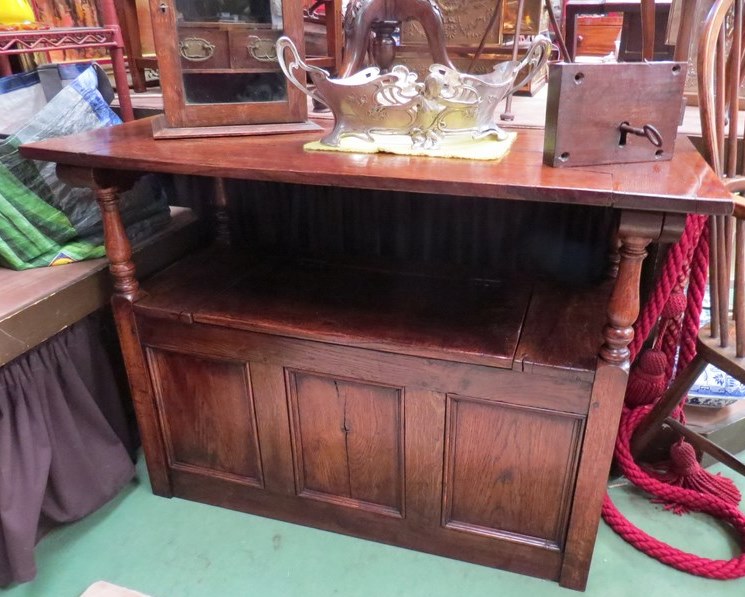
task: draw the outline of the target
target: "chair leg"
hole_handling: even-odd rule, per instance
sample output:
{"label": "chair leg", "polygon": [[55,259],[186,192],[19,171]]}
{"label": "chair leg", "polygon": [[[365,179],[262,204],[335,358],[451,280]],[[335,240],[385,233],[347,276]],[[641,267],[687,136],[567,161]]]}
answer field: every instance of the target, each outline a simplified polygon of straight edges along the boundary
{"label": "chair leg", "polygon": [[117,13],[125,47],[125,51],[132,81],[132,85],[135,92],[141,93],[146,91],[145,69],[138,65],[138,60],[142,55],[142,50],[139,35],[139,27],[136,3],[132,0],[124,0],[126,1],[116,3]]}
{"label": "chair leg", "polygon": [[678,375],[673,383],[658,401],[636,431],[631,442],[631,453],[635,457],[641,454],[658,433],[663,422],[668,418],[670,414],[683,399],[689,389],[706,367],[706,361],[697,354],[684,371]]}
{"label": "chair leg", "polygon": [[732,454],[701,435],[683,425],[675,419],[667,418],[665,423],[688,440],[689,443],[697,449],[708,454],[718,461],[724,464],[741,475],[745,476],[745,465]]}

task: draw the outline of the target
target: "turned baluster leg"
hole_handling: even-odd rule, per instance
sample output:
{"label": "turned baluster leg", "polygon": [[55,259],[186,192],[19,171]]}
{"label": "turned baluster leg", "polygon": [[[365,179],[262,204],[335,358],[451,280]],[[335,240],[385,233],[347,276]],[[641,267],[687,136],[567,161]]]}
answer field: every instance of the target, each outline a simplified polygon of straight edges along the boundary
{"label": "turned baluster leg", "polygon": [[608,278],[617,278],[618,274],[621,257],[619,252],[620,246],[618,235],[614,233],[611,236],[608,252],[608,268],[606,274]]}
{"label": "turned baluster leg", "polygon": [[95,189],[96,198],[101,212],[103,222],[106,253],[110,263],[109,268],[112,275],[115,295],[133,303],[140,295],[140,286],[135,274],[135,266],[132,260],[132,251],[131,244],[126,234],[119,210],[118,202],[119,200],[117,188],[112,187],[107,188]]}
{"label": "turned baluster leg", "polygon": [[133,304],[142,294],[132,259],[132,248],[124,227],[119,208],[118,190],[108,186],[94,189],[103,220],[106,252],[110,263],[109,267],[113,280],[114,292],[112,298],[112,307],[126,369],[152,488],[155,494],[171,498],[172,493],[168,471],[168,462],[154,394],[150,381],[145,358],[138,336],[133,309]]}
{"label": "turned baluster leg", "polygon": [[608,323],[603,331],[604,343],[600,351],[600,357],[609,364],[618,366],[628,370],[630,353],[628,347],[634,336],[633,325],[639,314],[639,288],[643,261],[647,255],[646,247],[651,242],[650,238],[631,236],[620,238],[621,246],[619,251],[620,259],[618,266],[617,280],[608,307]]}
{"label": "turned baluster leg", "polygon": [[89,188],[94,191],[102,217],[105,248],[110,264],[109,268],[113,279],[112,311],[117,329],[123,358],[126,366],[129,384],[153,492],[158,495],[170,497],[172,493],[168,470],[168,462],[154,394],[147,369],[145,356],[137,333],[133,305],[143,294],[136,276],[136,269],[132,259],[132,248],[121,217],[118,192],[130,188],[139,175],[133,173],[104,171],[72,166],[57,165],[57,176],[72,186]]}
{"label": "turned baluster leg", "polygon": [[215,223],[215,240],[218,245],[225,247],[230,246],[231,238],[229,224],[229,217],[227,203],[227,195],[225,186],[225,182],[223,178],[215,178],[214,196],[213,200]]}
{"label": "turned baluster leg", "polygon": [[[597,525],[604,496],[627,383],[630,363],[629,345],[633,339],[633,325],[640,311],[640,287],[642,266],[649,243],[660,238],[664,230],[665,220],[661,214],[623,213],[617,237],[619,247],[617,273],[607,310],[607,323],[605,327],[585,425],[584,446],[578,469],[573,507],[566,539],[565,554],[559,581],[562,586],[582,590],[585,586],[597,530]],[[680,222],[676,222],[675,234],[679,234]]]}

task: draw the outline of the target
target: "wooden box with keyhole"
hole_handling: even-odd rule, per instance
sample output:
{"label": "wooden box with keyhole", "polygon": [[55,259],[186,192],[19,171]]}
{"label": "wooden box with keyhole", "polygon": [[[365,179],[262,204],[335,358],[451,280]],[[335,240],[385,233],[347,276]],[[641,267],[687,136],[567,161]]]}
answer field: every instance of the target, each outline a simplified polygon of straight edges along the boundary
{"label": "wooden box with keyhole", "polygon": [[673,155],[675,140],[683,108],[683,94],[687,66],[684,62],[666,62],[598,64],[559,63],[550,65],[544,148],[544,164],[558,167],[670,160]]}
{"label": "wooden box with keyhole", "polygon": [[166,114],[153,122],[155,137],[188,137],[254,134],[308,130],[319,127],[307,121],[307,103],[304,95],[286,81],[277,61],[275,43],[279,36],[288,35],[302,48],[303,20],[301,0],[151,0],[151,12]]}

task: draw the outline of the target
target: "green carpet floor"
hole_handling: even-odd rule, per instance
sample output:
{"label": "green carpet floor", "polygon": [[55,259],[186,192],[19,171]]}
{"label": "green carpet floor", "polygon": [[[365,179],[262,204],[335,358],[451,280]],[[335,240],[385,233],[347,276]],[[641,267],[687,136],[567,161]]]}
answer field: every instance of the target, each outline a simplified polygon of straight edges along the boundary
{"label": "green carpet floor", "polygon": [[[143,462],[138,463],[138,480],[125,489],[116,500],[81,522],[57,530],[42,540],[35,551],[39,572],[36,580],[0,592],[5,597],[77,597],[92,583],[101,579],[158,597],[338,596],[363,597],[466,597],[580,595],[553,583],[528,577],[181,500],[157,498],[151,494]],[[676,572],[634,550],[601,523],[586,595],[608,597],[745,596],[745,580],[723,582],[706,580]],[[624,512],[645,530],[678,546],[712,558],[728,558],[737,553],[735,542],[718,523],[699,515],[679,517],[663,511],[627,487],[612,488],[612,495]],[[739,477],[738,484],[745,493],[745,479]]]}

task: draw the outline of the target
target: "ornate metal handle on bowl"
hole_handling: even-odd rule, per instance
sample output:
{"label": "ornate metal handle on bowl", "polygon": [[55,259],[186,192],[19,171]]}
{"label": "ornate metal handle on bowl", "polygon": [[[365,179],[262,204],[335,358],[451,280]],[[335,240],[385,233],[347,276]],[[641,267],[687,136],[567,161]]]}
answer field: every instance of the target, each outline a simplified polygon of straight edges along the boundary
{"label": "ornate metal handle on bowl", "polygon": [[[299,69],[308,73],[316,73],[325,78],[329,78],[329,73],[323,69],[313,66],[307,65],[300,56],[294,44],[290,38],[286,36],[282,36],[277,41],[275,46],[277,58],[281,69],[287,79],[296,87],[313,99],[327,106],[327,102],[314,91],[311,90],[295,76],[295,71]],[[288,51],[290,55],[290,59],[288,62],[286,55]]]}
{"label": "ornate metal handle on bowl", "polygon": [[216,46],[205,39],[201,38],[192,37],[181,40],[179,45],[180,55],[185,59],[192,62],[202,62],[211,58],[214,54]]}
{"label": "ornate metal handle on bowl", "polygon": [[248,37],[247,49],[250,56],[254,59],[260,62],[278,62],[277,51],[274,42],[270,39],[263,39],[254,35]]}
{"label": "ornate metal handle on bowl", "polygon": [[535,39],[525,56],[518,66],[515,72],[520,72],[523,68],[528,67],[528,72],[521,80],[515,83],[507,95],[510,95],[527,84],[539,73],[544,69],[550,57],[552,50],[552,45],[550,40],[542,35],[538,35]]}

